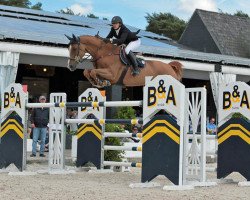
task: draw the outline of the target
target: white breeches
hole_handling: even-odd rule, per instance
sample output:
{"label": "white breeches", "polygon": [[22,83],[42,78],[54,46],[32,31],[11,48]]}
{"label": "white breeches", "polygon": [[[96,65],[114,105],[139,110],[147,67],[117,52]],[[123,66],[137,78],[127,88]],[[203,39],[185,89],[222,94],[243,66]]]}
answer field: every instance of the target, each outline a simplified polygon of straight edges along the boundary
{"label": "white breeches", "polygon": [[139,39],[131,42],[127,45],[125,49],[125,53],[127,54],[131,51],[135,50],[136,49],[141,45],[141,42],[140,37]]}

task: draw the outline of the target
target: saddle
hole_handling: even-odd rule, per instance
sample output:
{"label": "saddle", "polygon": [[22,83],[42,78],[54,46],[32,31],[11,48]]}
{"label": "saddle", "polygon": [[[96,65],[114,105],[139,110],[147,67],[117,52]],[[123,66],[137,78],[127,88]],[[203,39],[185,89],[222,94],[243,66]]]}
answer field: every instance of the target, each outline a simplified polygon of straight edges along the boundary
{"label": "saddle", "polygon": [[[120,58],[121,62],[127,66],[131,66],[132,64],[130,60],[127,55],[126,55],[124,46],[121,46],[120,51]],[[145,60],[141,58],[137,58],[136,60],[138,64],[139,69],[140,68],[144,68],[145,66]]]}

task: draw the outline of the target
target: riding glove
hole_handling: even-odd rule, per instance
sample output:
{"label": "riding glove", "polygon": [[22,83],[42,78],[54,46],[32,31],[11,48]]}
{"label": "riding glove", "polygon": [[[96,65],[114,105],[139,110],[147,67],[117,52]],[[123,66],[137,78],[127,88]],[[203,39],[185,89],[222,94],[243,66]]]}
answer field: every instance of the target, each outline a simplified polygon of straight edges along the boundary
{"label": "riding glove", "polygon": [[110,43],[111,42],[110,38],[105,38],[102,40],[106,43]]}

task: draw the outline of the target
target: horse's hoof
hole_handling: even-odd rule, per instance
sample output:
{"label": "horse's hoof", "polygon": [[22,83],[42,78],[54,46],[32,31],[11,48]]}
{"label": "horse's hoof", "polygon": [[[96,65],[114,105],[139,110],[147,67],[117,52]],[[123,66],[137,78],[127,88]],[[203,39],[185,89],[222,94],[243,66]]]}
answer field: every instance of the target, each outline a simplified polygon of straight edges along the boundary
{"label": "horse's hoof", "polygon": [[98,84],[92,83],[92,86],[98,88],[103,88],[104,87],[103,84],[96,83]]}
{"label": "horse's hoof", "polygon": [[103,83],[104,86],[110,86],[111,85],[110,81],[106,80],[104,80]]}
{"label": "horse's hoof", "polygon": [[101,85],[99,86],[103,85],[103,81],[102,80],[97,78],[97,81],[98,85]]}
{"label": "horse's hoof", "polygon": [[103,88],[104,86],[99,85],[95,85],[95,87],[99,88]]}

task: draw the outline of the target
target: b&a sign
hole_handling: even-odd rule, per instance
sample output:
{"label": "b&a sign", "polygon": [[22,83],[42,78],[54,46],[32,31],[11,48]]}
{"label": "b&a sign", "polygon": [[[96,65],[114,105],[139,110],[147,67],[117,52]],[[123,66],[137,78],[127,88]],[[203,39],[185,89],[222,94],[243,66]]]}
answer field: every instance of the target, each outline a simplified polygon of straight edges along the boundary
{"label": "b&a sign", "polygon": [[220,87],[219,94],[219,111],[218,109],[219,117],[219,121],[223,120],[224,119],[234,113],[240,113],[249,119],[250,119],[250,86],[243,82],[233,82],[235,83],[231,83],[226,86],[225,85]]}
{"label": "b&a sign", "polygon": [[[79,102],[101,102],[105,101],[105,96],[96,88],[89,88],[86,90],[79,96],[78,101]],[[86,118],[89,114],[94,115],[97,119],[101,119],[105,117],[103,115],[104,111],[103,107],[79,107],[78,110],[78,117],[79,119]]]}
{"label": "b&a sign", "polygon": [[27,93],[24,92],[21,84],[10,84],[4,91],[2,97],[1,113],[1,117],[2,119],[8,115],[8,113],[15,111],[18,115],[24,119],[25,113],[25,108],[24,110],[25,105],[25,101],[27,96]]}
{"label": "b&a sign", "polygon": [[163,110],[174,116],[177,120],[177,121],[180,120],[181,112],[183,112],[184,104],[185,87],[178,81],[171,76],[161,75],[160,75],[155,78],[146,82],[146,87],[145,85],[144,89],[143,116],[143,120],[145,120],[151,116],[152,116],[158,112],[159,110]]}

